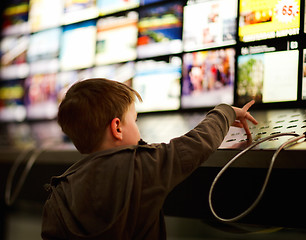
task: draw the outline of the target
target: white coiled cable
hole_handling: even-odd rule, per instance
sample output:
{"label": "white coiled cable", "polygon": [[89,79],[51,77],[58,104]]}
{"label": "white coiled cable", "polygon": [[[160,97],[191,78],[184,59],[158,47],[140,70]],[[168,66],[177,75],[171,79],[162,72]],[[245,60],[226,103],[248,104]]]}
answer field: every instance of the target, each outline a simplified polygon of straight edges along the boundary
{"label": "white coiled cable", "polygon": [[[239,153],[226,164],[220,171],[215,178],[211,186],[209,193],[209,206],[212,213],[217,219],[223,222],[234,222],[242,218],[251,212],[255,207],[258,203],[262,197],[264,193],[269,180],[272,169],[276,159],[281,150],[290,144],[295,143],[301,139],[305,138],[306,140],[306,131],[305,133],[301,135],[294,133],[283,133],[275,134],[259,140],[246,148]],[[271,139],[272,138],[279,137],[281,136],[293,136],[293,138],[291,138],[280,146],[274,153],[272,158],[262,187],[260,192],[254,202],[245,211],[238,215],[232,218],[223,218],[217,215],[213,207],[212,202],[212,193],[216,183],[229,166],[241,156],[253,148],[261,143]]]}

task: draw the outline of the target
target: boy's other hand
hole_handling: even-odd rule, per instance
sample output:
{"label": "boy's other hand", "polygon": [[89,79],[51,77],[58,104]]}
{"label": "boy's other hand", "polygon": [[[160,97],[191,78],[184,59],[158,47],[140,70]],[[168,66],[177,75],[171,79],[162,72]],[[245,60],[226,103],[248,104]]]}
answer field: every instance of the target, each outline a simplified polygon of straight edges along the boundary
{"label": "boy's other hand", "polygon": [[233,126],[241,128],[245,128],[244,129],[247,135],[247,137],[250,141],[252,138],[251,133],[248,126],[247,120],[248,120],[254,124],[257,125],[258,123],[256,119],[248,112],[249,108],[256,102],[253,100],[247,103],[241,108],[236,107],[232,107],[234,110],[236,114],[236,119],[234,123],[231,125]]}

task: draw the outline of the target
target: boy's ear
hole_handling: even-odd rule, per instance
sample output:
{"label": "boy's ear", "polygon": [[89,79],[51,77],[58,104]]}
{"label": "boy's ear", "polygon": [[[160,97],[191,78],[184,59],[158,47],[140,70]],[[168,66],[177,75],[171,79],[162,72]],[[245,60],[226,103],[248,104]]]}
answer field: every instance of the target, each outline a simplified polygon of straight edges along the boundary
{"label": "boy's ear", "polygon": [[121,122],[119,118],[114,118],[111,122],[110,126],[112,135],[118,140],[122,140]]}

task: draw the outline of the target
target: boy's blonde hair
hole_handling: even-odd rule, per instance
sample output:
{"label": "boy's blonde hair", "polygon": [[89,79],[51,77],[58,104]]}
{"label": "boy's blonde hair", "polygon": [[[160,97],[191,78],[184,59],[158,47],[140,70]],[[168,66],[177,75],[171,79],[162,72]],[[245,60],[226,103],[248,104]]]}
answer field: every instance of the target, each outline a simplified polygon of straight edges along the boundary
{"label": "boy's blonde hair", "polygon": [[137,91],[122,83],[102,78],[94,78],[78,82],[69,89],[59,107],[58,116],[58,122],[61,127],[63,132],[70,138],[80,153],[85,154],[96,151],[99,147],[103,140],[106,128],[116,116],[124,122],[124,115],[132,103],[136,102],[135,95],[139,101],[142,101],[141,97]]}

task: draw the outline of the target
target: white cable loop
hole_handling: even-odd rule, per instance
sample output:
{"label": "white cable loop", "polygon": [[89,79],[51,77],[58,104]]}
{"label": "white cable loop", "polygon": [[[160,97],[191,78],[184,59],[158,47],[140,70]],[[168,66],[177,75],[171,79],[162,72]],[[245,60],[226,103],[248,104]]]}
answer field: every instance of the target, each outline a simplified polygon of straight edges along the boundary
{"label": "white cable loop", "polygon": [[[245,216],[253,210],[258,203],[262,197],[266,188],[275,160],[281,150],[285,147],[290,144],[298,141],[303,138],[305,138],[305,133],[301,135],[294,133],[278,133],[280,134],[275,134],[262,139],[254,143],[242,151],[229,161],[220,171],[215,178],[211,186],[209,193],[209,198],[208,200],[210,209],[214,216],[219,220],[223,222],[233,222],[238,220]],[[294,136],[294,138],[292,138],[287,141],[280,146],[275,152],[271,160],[264,183],[259,194],[255,200],[251,205],[249,208],[248,208],[243,212],[235,217],[231,218],[223,218],[218,216],[215,211],[212,205],[212,193],[216,183],[228,167],[241,156],[245,153],[253,148],[259,144],[268,140],[272,138],[279,137],[281,136]]]}

